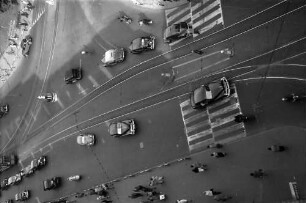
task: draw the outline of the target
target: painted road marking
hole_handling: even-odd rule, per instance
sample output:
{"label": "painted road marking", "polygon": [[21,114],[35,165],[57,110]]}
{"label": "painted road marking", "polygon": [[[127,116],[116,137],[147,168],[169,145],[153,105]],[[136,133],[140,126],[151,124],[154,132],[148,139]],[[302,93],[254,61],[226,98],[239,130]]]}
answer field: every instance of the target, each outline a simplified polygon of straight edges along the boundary
{"label": "painted road marking", "polygon": [[77,86],[80,91],[79,94],[83,94],[85,97],[86,93],[86,90],[82,87],[80,83],[77,83]]}
{"label": "painted road marking", "polygon": [[38,198],[40,197],[35,197],[36,201],[39,203],[41,203],[40,199]]}
{"label": "painted road marking", "polygon": [[99,68],[104,74],[104,76],[105,74],[108,79],[112,79],[113,77],[113,76],[108,69],[101,64],[100,63]]}
{"label": "painted road marking", "polygon": [[57,102],[60,106],[63,110],[64,109],[64,105],[59,98],[57,98]]}
{"label": "painted road marking", "polygon": [[94,87],[98,87],[99,85],[97,81],[90,75],[88,75],[88,79],[92,82],[93,86]]}

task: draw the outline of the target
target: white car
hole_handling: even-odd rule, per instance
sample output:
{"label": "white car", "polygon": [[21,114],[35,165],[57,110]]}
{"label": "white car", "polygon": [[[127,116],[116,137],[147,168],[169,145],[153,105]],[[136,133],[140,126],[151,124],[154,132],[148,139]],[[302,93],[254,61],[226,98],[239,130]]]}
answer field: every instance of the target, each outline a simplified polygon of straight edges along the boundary
{"label": "white car", "polygon": [[20,183],[22,179],[22,177],[20,173],[16,174],[16,175],[9,178],[8,179],[8,185],[14,185]]}
{"label": "white car", "polygon": [[80,145],[85,145],[89,146],[94,145],[95,141],[95,136],[92,134],[82,134],[78,136],[77,137],[77,143]]}
{"label": "white car", "polygon": [[124,61],[125,57],[125,52],[124,48],[119,48],[117,49],[113,49],[106,51],[102,59],[103,60],[101,60],[105,67],[108,66],[114,65],[123,61]]}

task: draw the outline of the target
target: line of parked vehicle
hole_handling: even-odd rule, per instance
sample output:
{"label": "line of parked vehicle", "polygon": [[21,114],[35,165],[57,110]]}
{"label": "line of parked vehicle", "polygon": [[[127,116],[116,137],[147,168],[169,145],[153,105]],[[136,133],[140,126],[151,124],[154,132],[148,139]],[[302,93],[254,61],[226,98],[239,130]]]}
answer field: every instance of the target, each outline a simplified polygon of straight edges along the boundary
{"label": "line of parked vehicle", "polygon": [[[42,169],[47,163],[47,157],[45,156],[41,156],[40,158],[32,160],[29,165],[20,170],[17,174],[8,178],[4,178],[1,182],[0,188],[2,190],[0,191],[7,190],[10,186],[19,184],[22,181],[23,177],[27,177],[33,174],[34,174],[35,171],[38,170]],[[29,190],[25,190],[15,195],[15,200],[18,201],[24,201],[30,198],[30,192]],[[11,203],[14,201],[11,199],[7,200],[3,203]]]}

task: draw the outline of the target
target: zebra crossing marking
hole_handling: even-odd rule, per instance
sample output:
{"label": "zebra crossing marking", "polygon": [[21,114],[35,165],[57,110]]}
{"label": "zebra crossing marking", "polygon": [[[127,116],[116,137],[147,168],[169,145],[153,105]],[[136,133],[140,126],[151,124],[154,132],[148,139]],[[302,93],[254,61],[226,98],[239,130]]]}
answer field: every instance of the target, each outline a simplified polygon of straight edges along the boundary
{"label": "zebra crossing marking", "polygon": [[[171,9],[165,10],[166,21],[167,27],[171,26],[173,24],[181,22],[186,22],[192,25],[193,29],[197,31],[192,34],[194,38],[201,34],[202,34],[214,28],[218,25],[224,25],[223,15],[222,11],[221,0],[201,0],[203,1],[195,2],[191,1],[187,6],[185,5]],[[179,43],[185,39],[181,39],[168,44],[170,47],[175,45]]]}
{"label": "zebra crossing marking", "polygon": [[231,88],[234,92],[230,96],[210,105],[206,109],[198,110],[192,108],[190,104],[190,100],[186,95],[184,98],[180,98],[181,100],[180,104],[181,112],[186,134],[188,146],[190,151],[200,149],[214,142],[224,143],[235,140],[246,136],[244,123],[237,123],[233,120],[235,116],[241,113],[236,87],[232,84]]}

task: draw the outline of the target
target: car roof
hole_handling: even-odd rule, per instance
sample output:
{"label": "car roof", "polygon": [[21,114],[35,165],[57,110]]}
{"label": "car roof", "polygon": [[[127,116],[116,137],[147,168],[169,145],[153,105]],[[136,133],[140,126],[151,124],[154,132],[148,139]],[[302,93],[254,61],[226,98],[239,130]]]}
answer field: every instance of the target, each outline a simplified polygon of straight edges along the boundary
{"label": "car roof", "polygon": [[112,123],[109,127],[109,131],[111,135],[115,135],[118,134],[120,135],[126,133],[130,128],[130,126],[123,121],[122,122]]}

